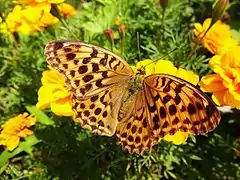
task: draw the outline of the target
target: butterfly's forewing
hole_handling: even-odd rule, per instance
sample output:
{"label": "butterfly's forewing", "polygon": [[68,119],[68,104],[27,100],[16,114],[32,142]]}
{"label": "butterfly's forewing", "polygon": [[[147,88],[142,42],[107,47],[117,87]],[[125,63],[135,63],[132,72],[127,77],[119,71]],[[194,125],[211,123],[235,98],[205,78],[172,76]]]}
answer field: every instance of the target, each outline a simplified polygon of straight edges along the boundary
{"label": "butterfly's forewing", "polygon": [[193,85],[183,80],[173,76],[164,74],[162,75],[153,75],[149,76],[144,79],[144,90],[148,108],[151,118],[150,122],[154,135],[161,138],[168,134],[172,135],[179,131],[188,132],[195,135],[205,134],[215,129],[219,123],[220,119],[220,114],[218,110],[210,98],[209,98],[202,92]]}
{"label": "butterfly's forewing", "polygon": [[102,48],[77,41],[52,41],[46,45],[45,50],[47,61],[50,65],[64,75],[66,83],[71,93],[72,93],[73,109],[76,121],[79,121],[82,127],[89,129],[101,135],[111,136],[115,133],[115,129],[117,124],[117,116],[121,103],[121,99],[133,75],[133,71],[127,63],[118,56]]}

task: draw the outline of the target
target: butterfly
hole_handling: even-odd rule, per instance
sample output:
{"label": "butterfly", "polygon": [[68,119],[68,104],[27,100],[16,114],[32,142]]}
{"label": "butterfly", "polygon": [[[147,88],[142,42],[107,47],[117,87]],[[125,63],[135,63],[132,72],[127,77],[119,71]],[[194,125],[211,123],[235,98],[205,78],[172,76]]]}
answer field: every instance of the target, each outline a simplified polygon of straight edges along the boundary
{"label": "butterfly", "polygon": [[220,114],[215,105],[210,98],[192,84],[172,75],[162,74],[154,74],[145,77],[144,67],[139,69],[134,73],[129,64],[117,55],[103,48],[78,41],[52,41],[47,44],[45,48],[46,59],[48,64],[64,76],[66,85],[71,93],[72,97],[72,108],[74,112],[74,119],[81,124],[82,127],[88,129],[94,133],[105,136],[117,136],[122,147],[131,153],[141,153],[151,149],[153,145],[157,144],[160,139],[167,135],[173,135],[178,131],[187,132],[196,135],[205,134],[215,129],[220,121]]}

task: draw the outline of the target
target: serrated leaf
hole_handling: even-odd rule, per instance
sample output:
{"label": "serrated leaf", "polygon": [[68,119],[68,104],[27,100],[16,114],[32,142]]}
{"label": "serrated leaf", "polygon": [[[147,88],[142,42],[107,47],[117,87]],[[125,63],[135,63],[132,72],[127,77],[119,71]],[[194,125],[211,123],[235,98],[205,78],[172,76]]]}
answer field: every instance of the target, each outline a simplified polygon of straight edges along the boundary
{"label": "serrated leaf", "polygon": [[52,125],[56,123],[51,119],[42,111],[38,109],[34,106],[26,106],[26,108],[31,114],[35,115],[35,116],[37,119],[37,121],[45,125]]}

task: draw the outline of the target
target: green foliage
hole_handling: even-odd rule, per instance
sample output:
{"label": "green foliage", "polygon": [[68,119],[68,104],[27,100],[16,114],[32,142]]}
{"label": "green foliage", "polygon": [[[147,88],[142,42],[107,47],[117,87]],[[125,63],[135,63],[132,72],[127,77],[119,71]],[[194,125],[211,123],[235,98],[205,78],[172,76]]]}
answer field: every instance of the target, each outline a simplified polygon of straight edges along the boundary
{"label": "green foliage", "polygon": [[26,106],[26,108],[30,113],[36,117],[37,121],[41,123],[41,124],[48,125],[54,125],[54,121],[48,117],[45,113],[38,109],[34,106]]}
{"label": "green foliage", "polygon": [[[39,123],[35,126],[34,131],[35,136],[31,136],[20,144],[18,148],[12,152],[4,151],[0,154],[0,179],[114,179],[199,179],[204,180],[215,179],[240,179],[240,170],[239,159],[234,153],[238,147],[237,140],[239,133],[240,124],[238,111],[224,115],[218,129],[207,136],[195,137],[190,137],[186,143],[181,145],[174,145],[163,140],[150,152],[140,156],[126,153],[116,142],[115,138],[95,136],[72,122],[71,118],[59,117],[51,113],[44,113],[33,106],[37,103],[37,92],[41,84],[41,74],[47,67],[44,54],[44,47],[50,40],[61,39],[74,39],[80,40],[110,49],[110,44],[104,35],[104,30],[111,27],[114,32],[114,46],[113,51],[126,59],[131,65],[142,59],[148,58],[156,60],[161,59],[169,59],[177,66],[193,71],[201,76],[211,73],[208,64],[210,55],[205,49],[201,48],[189,56],[192,50],[191,45],[193,37],[192,31],[194,22],[202,22],[207,17],[211,15],[213,0],[171,0],[164,14],[162,9],[155,0],[93,0],[82,3],[74,0],[68,1],[78,8],[78,14],[65,20],[65,24],[59,23],[33,35],[15,35],[16,41],[12,41],[2,33],[0,37],[0,123],[21,112],[28,111],[36,116]],[[236,0],[231,2],[229,9],[233,18],[229,21],[234,29],[235,36],[239,38],[239,16],[237,9],[240,3]],[[125,37],[121,41],[117,23],[115,24],[116,17],[120,18],[120,23],[127,27]],[[11,3],[7,3],[0,9],[0,13],[8,13],[11,9]],[[137,43],[137,31],[140,35],[140,53],[139,55]],[[121,51],[122,43],[124,51]]]}
{"label": "green foliage", "polygon": [[24,151],[25,152],[26,152],[31,155],[32,155],[32,146],[33,146],[40,142],[39,141],[35,136],[28,136],[30,137],[26,137],[24,141],[19,144],[19,145],[16,149],[11,152],[10,152],[7,150],[3,151],[0,156],[0,167],[3,167],[8,160],[18,154]]}

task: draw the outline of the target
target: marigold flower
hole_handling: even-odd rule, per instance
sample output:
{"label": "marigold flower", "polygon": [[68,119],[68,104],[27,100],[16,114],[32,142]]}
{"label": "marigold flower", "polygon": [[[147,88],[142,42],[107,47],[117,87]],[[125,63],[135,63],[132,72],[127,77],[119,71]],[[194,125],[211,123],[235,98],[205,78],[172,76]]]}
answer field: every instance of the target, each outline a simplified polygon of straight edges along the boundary
{"label": "marigold flower", "polygon": [[202,90],[207,92],[211,92],[213,93],[212,98],[215,103],[219,105],[226,105],[240,109],[240,59],[239,57],[240,47],[237,47],[231,51],[227,52],[221,56],[219,55],[215,55],[209,62],[210,65],[215,73],[210,75],[204,76],[200,82],[200,86]]}
{"label": "marigold flower", "polygon": [[14,0],[13,2],[17,4],[18,4],[33,5],[39,3],[45,3],[54,4],[58,4],[63,2],[66,0]]}
{"label": "marigold flower", "polygon": [[2,130],[0,134],[0,145],[3,145],[7,147],[7,149],[11,151],[15,149],[18,145],[20,141],[20,138],[24,138],[33,134],[33,132],[28,129],[36,123],[36,118],[28,115],[28,113],[23,113],[5,122],[2,126]]}
{"label": "marigold flower", "polygon": [[63,16],[65,18],[69,16],[75,15],[77,12],[73,6],[69,4],[65,3],[62,3],[58,5],[58,8],[60,12]]}
{"label": "marigold flower", "polygon": [[[5,22],[0,22],[0,31],[4,33],[9,35],[11,37],[13,33],[18,32],[16,33],[27,34],[32,34],[36,32],[44,30],[45,28],[58,22],[59,22],[58,18],[54,17],[50,12],[51,8],[51,4],[49,3],[59,3],[64,1],[47,1],[39,0],[37,1],[27,1],[20,1],[23,3],[25,2],[26,4],[31,3],[28,5],[24,6],[16,5],[13,10],[13,11],[8,14]],[[62,3],[57,5],[59,9],[61,14],[65,17],[76,14],[76,11],[70,4]]]}
{"label": "marigold flower", "polygon": [[26,33],[31,32],[33,30],[33,26],[28,26],[28,24],[23,22],[25,21],[21,18],[22,8],[22,7],[18,5],[14,7],[13,11],[9,13],[5,20],[5,22],[2,22],[0,28],[1,26],[1,32],[5,33],[6,34],[10,35],[15,32],[17,32],[20,27],[20,30],[23,26],[26,30],[27,28]]}
{"label": "marigold flower", "polygon": [[169,74],[180,78],[193,84],[193,85],[197,85],[199,81],[199,76],[192,71],[188,71],[182,68],[177,69],[173,64],[171,61],[165,60],[160,60],[156,62],[155,67],[155,74],[160,73]]}
{"label": "marigold flower", "polygon": [[38,4],[34,6],[18,6],[20,5],[15,6],[12,12],[10,12],[6,18],[6,22],[2,23],[1,24],[1,31],[4,33],[12,35],[15,31],[16,32],[23,34],[31,34],[37,31],[39,31],[43,30],[48,26],[54,24],[58,22],[58,19],[50,14],[50,8],[51,8],[50,4],[46,4],[42,3],[43,4]]}
{"label": "marigold flower", "polygon": [[41,78],[42,83],[42,87],[39,89],[38,94],[38,102],[36,106],[40,109],[44,109],[50,107],[51,107],[52,112],[56,114],[57,115],[67,116],[71,116],[73,115],[72,106],[72,102],[70,93],[66,87],[65,85],[64,78],[54,69],[49,67],[50,69],[43,72],[42,79]]}
{"label": "marigold flower", "polygon": [[[177,77],[179,77],[195,85],[197,85],[199,81],[199,77],[191,71],[188,71],[181,68],[176,68],[171,61],[165,60],[158,60],[158,61],[154,63],[154,61],[148,59],[138,62],[136,65],[136,67],[132,67],[133,71],[136,72],[136,70],[142,67],[145,67],[145,70],[146,76],[153,74],[168,74],[173,75]],[[178,145],[184,143],[187,139],[190,133],[178,131],[173,135],[166,135],[163,139],[171,142]]]}
{"label": "marigold flower", "polygon": [[212,20],[211,18],[207,18],[202,25],[199,23],[195,23],[194,26],[195,26],[194,33],[198,41],[207,49],[212,53],[215,54],[223,54],[228,51],[237,46],[238,45],[238,41],[237,40],[233,38],[230,27],[226,24],[221,22],[220,20],[215,23],[209,30],[206,34],[206,32],[211,24]]}
{"label": "marigold flower", "polygon": [[[37,4],[34,6],[26,6],[26,10],[23,13],[23,18],[25,18],[27,23],[33,26],[35,31],[33,32],[44,30],[45,28],[58,22],[58,19],[50,14],[50,10],[51,8],[50,4],[46,4],[45,3],[41,4]],[[18,31],[23,34],[25,32],[20,30]]]}

